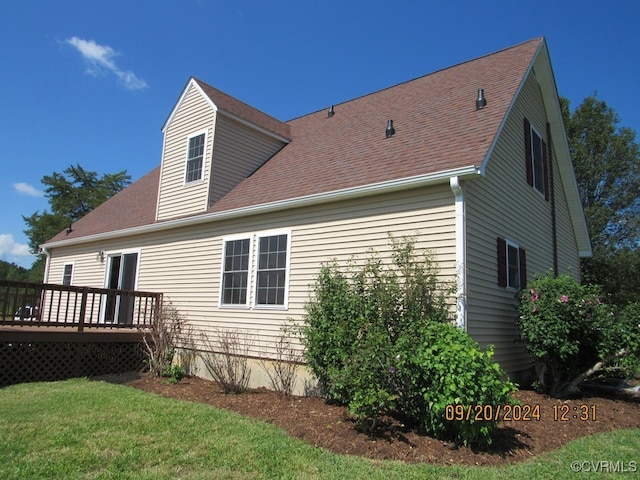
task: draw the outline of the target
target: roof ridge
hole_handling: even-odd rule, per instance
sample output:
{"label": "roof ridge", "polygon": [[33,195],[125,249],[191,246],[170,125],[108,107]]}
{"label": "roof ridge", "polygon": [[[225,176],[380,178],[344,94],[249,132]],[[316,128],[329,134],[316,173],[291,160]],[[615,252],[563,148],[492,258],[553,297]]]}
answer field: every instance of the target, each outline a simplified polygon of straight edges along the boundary
{"label": "roof ridge", "polygon": [[[335,107],[349,103],[370,96],[378,94],[384,91],[392,89],[424,78],[433,75],[477,61],[511,50],[515,49],[527,44],[537,42],[543,42],[546,38],[543,36],[539,36],[512,46],[506,47],[480,56],[451,65],[439,69],[407,80],[360,95],[338,103],[332,104]],[[289,119],[285,122],[287,123],[324,111],[324,108]]]}

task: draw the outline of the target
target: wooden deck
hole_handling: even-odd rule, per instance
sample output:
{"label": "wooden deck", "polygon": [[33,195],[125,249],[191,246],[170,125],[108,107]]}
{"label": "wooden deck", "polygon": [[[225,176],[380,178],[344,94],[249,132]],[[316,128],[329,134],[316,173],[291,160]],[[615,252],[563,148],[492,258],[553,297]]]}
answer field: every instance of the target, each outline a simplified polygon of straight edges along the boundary
{"label": "wooden deck", "polygon": [[145,328],[151,326],[162,304],[162,293],[60,285],[0,280],[0,326],[7,325],[26,327],[72,327],[82,331],[88,328],[116,329]]}
{"label": "wooden deck", "polygon": [[112,329],[88,327],[79,332],[77,327],[65,326],[41,326],[19,325],[0,325],[0,342],[40,342],[44,341],[51,342],[116,342],[121,343],[141,341],[144,334],[145,328],[124,328]]}
{"label": "wooden deck", "polygon": [[130,291],[0,280],[0,386],[37,381],[53,381],[76,377],[93,376],[144,369],[147,357],[143,337],[152,325],[161,308],[163,294],[150,292]]}

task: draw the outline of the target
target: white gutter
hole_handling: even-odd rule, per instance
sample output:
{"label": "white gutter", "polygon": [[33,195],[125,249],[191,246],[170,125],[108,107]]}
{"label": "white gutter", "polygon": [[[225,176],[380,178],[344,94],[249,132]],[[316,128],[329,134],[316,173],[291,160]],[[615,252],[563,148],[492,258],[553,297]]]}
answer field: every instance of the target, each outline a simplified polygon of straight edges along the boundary
{"label": "white gutter", "polygon": [[458,176],[454,176],[450,178],[450,187],[455,197],[455,231],[456,271],[457,290],[456,293],[456,325],[463,331],[467,331],[467,292],[466,257],[466,214],[464,192]]}
{"label": "white gutter", "polygon": [[262,214],[294,208],[298,208],[325,203],[413,188],[445,182],[454,177],[480,174],[478,169],[475,165],[454,170],[444,171],[434,174],[424,175],[332,191],[246,207],[219,212],[207,213],[130,228],[84,236],[76,239],[62,240],[45,244],[49,248],[93,242],[133,235],[164,231],[170,229],[190,226],[253,215]]}

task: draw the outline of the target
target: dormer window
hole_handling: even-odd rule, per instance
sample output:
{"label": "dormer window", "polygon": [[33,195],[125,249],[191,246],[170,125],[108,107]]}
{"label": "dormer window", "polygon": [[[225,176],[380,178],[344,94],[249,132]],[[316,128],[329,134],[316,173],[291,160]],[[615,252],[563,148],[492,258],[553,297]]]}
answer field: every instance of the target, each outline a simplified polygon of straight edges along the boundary
{"label": "dormer window", "polygon": [[188,141],[188,149],[186,166],[185,183],[189,183],[202,180],[203,164],[205,141],[205,133],[190,137]]}

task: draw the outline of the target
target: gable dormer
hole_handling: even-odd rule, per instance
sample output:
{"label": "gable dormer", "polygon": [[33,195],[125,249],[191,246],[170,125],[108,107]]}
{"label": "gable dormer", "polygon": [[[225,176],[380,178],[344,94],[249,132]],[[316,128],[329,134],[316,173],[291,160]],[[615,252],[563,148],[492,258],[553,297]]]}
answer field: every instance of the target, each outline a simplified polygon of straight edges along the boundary
{"label": "gable dormer", "polygon": [[163,127],[164,138],[156,217],[158,221],[204,212],[289,142],[289,126],[192,77],[189,81]]}

